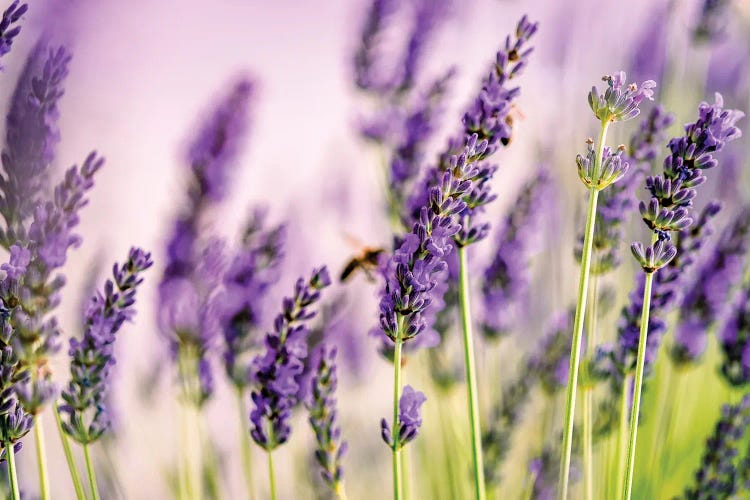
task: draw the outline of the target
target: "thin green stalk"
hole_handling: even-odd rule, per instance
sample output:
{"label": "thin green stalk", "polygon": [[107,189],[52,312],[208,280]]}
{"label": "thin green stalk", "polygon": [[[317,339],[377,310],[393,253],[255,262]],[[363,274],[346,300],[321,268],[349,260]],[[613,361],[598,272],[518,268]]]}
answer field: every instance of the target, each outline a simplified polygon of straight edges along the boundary
{"label": "thin green stalk", "polygon": [[80,477],[72,452],[69,439],[62,426],[62,420],[58,410],[53,407],[53,413],[54,411],[58,431],[62,444],[67,463],[78,500],[85,500],[85,496],[83,486]]}
{"label": "thin green stalk", "polygon": [[269,476],[270,500],[276,500],[277,498],[275,479],[275,475],[273,459],[271,450],[268,450],[267,454],[268,458],[268,472]]}
{"label": "thin green stalk", "polygon": [[343,482],[337,482],[334,488],[334,492],[339,500],[347,500],[347,497],[345,489]]}
{"label": "thin green stalk", "polygon": [[90,452],[88,444],[83,444],[83,449],[89,482],[90,487],[93,500],[99,500],[100,498],[96,479],[95,470],[91,459]]}
{"label": "thin green stalk", "polygon": [[651,293],[654,273],[647,273],[644,290],[637,361],[635,381],[630,421],[630,429],[628,447],[628,458],[624,481],[624,488],[623,499],[630,500],[632,493],[633,476],[634,472],[638,422],[645,365],[645,360],[651,297]]}
{"label": "thin green stalk", "polygon": [[[594,496],[593,447],[593,387],[588,382],[583,388],[583,423],[582,427],[583,437],[584,485],[584,498],[587,500],[593,500]],[[591,304],[588,324],[587,353],[588,358],[593,358],[596,342],[598,306],[598,276],[595,272],[591,279]]]}
{"label": "thin green stalk", "polygon": [[576,397],[584,322],[586,308],[595,222],[599,191],[597,187],[600,166],[609,122],[605,121],[601,126],[595,161],[593,185],[590,189],[588,208],[582,253],[577,302],[574,325],[566,400],[566,411],[564,419],[563,441],[558,494],[558,498],[565,500],[568,496],[569,478],[572,450],[572,442]]}
{"label": "thin green stalk", "polygon": [[393,427],[392,432],[393,446],[392,450],[393,460],[393,492],[394,500],[402,500],[401,455],[401,448],[398,443],[399,439],[399,399],[401,387],[401,374],[402,352],[403,343],[400,338],[401,332],[401,322],[399,324],[398,332],[399,338],[395,341],[394,358],[394,383],[393,406]]}
{"label": "thin green stalk", "polygon": [[474,355],[469,284],[467,254],[466,247],[459,247],[458,251],[459,259],[459,273],[460,277],[459,288],[460,310],[463,338],[464,356],[467,379],[469,417],[471,426],[471,435],[475,489],[475,499],[484,500],[486,496],[479,413],[476,370]]}
{"label": "thin green stalk", "polygon": [[410,496],[409,469],[409,454],[406,449],[401,449],[401,469],[402,491],[402,500],[409,500]]}
{"label": "thin green stalk", "polygon": [[625,469],[625,456],[626,438],[628,426],[628,406],[630,386],[632,381],[632,375],[625,375],[623,382],[621,396],[618,433],[616,450],[617,472],[615,479],[617,486],[617,494],[616,498],[622,498],[623,491],[621,478],[623,477]]}
{"label": "thin green stalk", "polygon": [[41,500],[49,500],[49,485],[46,458],[44,434],[42,424],[41,415],[35,415],[33,419],[33,425],[35,432],[35,439],[37,459],[39,479],[40,489],[40,496]]}
{"label": "thin green stalk", "polygon": [[243,474],[246,484],[248,496],[251,500],[255,500],[254,483],[252,476],[252,461],[250,441],[246,427],[247,415],[243,397],[243,389],[237,388],[237,399],[239,411],[239,419],[240,435],[239,435],[243,467]]}
{"label": "thin green stalk", "polygon": [[14,500],[20,500],[20,492],[18,484],[16,468],[14,447],[13,443],[5,442],[4,445],[6,450],[8,479],[10,490],[10,497]]}

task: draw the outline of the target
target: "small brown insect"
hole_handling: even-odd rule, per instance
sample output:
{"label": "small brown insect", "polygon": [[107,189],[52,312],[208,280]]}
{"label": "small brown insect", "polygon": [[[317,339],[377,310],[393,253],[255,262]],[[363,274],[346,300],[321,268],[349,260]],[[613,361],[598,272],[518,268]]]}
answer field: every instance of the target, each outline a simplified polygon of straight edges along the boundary
{"label": "small brown insect", "polygon": [[379,257],[385,252],[384,248],[364,246],[355,239],[347,235],[347,240],[355,246],[359,247],[359,253],[351,258],[344,267],[340,275],[340,280],[342,283],[347,281],[356,271],[361,270],[370,282],[374,282],[375,279],[374,272],[377,268]]}
{"label": "small brown insect", "polygon": [[508,146],[512,142],[513,126],[515,121],[520,119],[521,120],[525,118],[525,116],[521,110],[514,104],[513,104],[508,114],[505,119],[506,124],[509,126],[511,135],[507,138],[501,139],[501,143],[505,146]]}

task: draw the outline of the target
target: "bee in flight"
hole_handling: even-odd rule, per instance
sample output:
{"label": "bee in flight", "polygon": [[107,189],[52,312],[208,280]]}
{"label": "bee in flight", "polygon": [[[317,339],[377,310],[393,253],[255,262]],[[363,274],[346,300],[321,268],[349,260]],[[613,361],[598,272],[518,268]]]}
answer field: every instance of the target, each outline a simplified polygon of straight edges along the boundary
{"label": "bee in flight", "polygon": [[359,253],[352,257],[345,265],[340,275],[340,281],[343,283],[350,279],[355,272],[362,270],[370,283],[375,281],[374,273],[376,270],[380,256],[386,251],[382,248],[365,246],[352,237],[347,236],[347,240],[355,246],[359,247]]}

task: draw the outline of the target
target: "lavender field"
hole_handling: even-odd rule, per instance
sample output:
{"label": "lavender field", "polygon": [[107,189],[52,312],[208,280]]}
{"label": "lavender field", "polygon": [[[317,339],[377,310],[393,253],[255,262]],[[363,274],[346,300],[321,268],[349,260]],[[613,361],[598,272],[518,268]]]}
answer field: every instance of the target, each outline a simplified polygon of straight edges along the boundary
{"label": "lavender field", "polygon": [[750,105],[750,4],[744,0],[546,0],[168,1],[6,0],[0,23],[0,97],[5,115],[0,164],[0,494],[11,499],[618,499],[750,499],[750,144],[743,134]]}

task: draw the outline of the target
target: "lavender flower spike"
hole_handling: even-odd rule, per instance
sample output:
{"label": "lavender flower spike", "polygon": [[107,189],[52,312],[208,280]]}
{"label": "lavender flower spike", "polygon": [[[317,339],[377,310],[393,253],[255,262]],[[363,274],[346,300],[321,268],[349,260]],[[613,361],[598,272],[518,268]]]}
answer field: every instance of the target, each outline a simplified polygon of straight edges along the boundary
{"label": "lavender flower spike", "polygon": [[634,83],[626,85],[626,75],[624,71],[620,71],[611,76],[607,75],[602,78],[607,84],[604,94],[600,94],[595,85],[588,96],[589,104],[596,118],[602,122],[611,122],[626,121],[640,115],[639,105],[645,99],[653,100],[654,89],[657,83],[652,80],[644,81],[640,87]]}
{"label": "lavender flower spike", "polygon": [[409,442],[416,438],[422,423],[421,414],[421,407],[427,399],[422,392],[416,391],[408,384],[403,389],[399,402],[398,427],[399,425],[398,441],[394,444],[390,426],[385,418],[381,420],[381,436],[384,442],[392,449],[397,450],[401,448]]}
{"label": "lavender flower spike", "polygon": [[98,440],[109,427],[110,421],[106,406],[106,396],[111,384],[111,369],[115,362],[113,348],[117,333],[125,321],[131,320],[135,313],[134,307],[137,288],[143,281],[141,274],[152,265],[150,254],[138,248],[132,248],[125,263],[113,267],[113,280],[106,281],[103,291],[93,296],[86,312],[85,328],[82,339],[71,338],[70,343],[71,369],[71,379],[67,387],[62,393],[63,404],[58,405],[58,410],[64,418],[62,426],[66,433],[78,442],[84,445]]}
{"label": "lavender flower spike", "polygon": [[254,359],[252,367],[254,382],[251,395],[253,406],[250,416],[252,428],[250,433],[254,441],[264,449],[270,451],[287,441],[291,432],[290,421],[292,408],[297,405],[299,392],[299,378],[304,368],[304,362],[307,357],[307,337],[309,333],[308,321],[316,315],[315,311],[309,310],[319,301],[322,289],[330,285],[331,282],[327,267],[314,270],[309,280],[298,279],[293,297],[284,299],[281,312],[274,321],[274,330],[266,335],[265,352]]}
{"label": "lavender flower spike", "polygon": [[331,348],[324,343],[319,348],[319,359],[311,383],[309,400],[306,405],[310,413],[309,422],[315,434],[318,447],[315,453],[316,460],[320,466],[322,478],[339,496],[343,490],[343,472],[341,461],[347,449],[347,443],[341,439],[341,429],[337,419],[336,400],[335,393],[337,389],[338,381],[336,365],[337,348]]}
{"label": "lavender flower spike", "polygon": [[750,206],[745,206],[722,234],[718,243],[699,268],[694,281],[690,285],[680,305],[680,316],[675,333],[675,340],[671,353],[672,359],[680,365],[695,362],[702,354],[706,347],[709,330],[715,325],[731,295],[731,290],[741,278],[745,257],[750,247]]}
{"label": "lavender flower spike", "polygon": [[58,115],[58,102],[63,94],[62,84],[68,73],[68,65],[72,57],[62,48],[48,51],[41,43],[33,49],[20,76],[12,98],[10,110],[7,116],[5,145],[2,152],[2,174],[0,178],[0,212],[5,222],[5,228],[0,233],[0,244],[6,248],[18,241],[27,241],[28,224],[36,206],[41,203],[47,187],[48,171],[55,154],[55,147],[61,135],[57,126]]}
{"label": "lavender flower spike", "polygon": [[705,451],[702,457],[700,467],[695,474],[695,486],[686,490],[683,498],[687,500],[710,498],[733,498],[745,488],[740,484],[737,463],[738,449],[743,441],[743,437],[750,426],[750,395],[745,395],[741,402],[734,405],[725,405],[722,409],[722,414],[715,427],[714,433],[707,439]]}
{"label": "lavender flower spike", "polygon": [[718,336],[723,355],[721,367],[721,373],[727,382],[733,386],[742,387],[750,384],[750,283],[746,283],[738,293],[729,313],[728,318],[720,331]]}
{"label": "lavender flower spike", "polygon": [[14,38],[20,33],[21,28],[17,23],[28,10],[28,4],[19,5],[19,0],[14,0],[8,8],[3,13],[0,23],[0,58],[10,52]]}
{"label": "lavender flower spike", "polygon": [[480,327],[487,338],[499,338],[509,333],[521,312],[528,293],[529,256],[532,251],[533,239],[545,209],[544,202],[548,196],[549,174],[545,169],[540,169],[538,173],[524,185],[498,233],[496,246],[493,259],[484,272],[484,279],[482,285],[482,298],[484,305],[485,316]]}
{"label": "lavender flower spike", "polygon": [[260,328],[264,324],[263,307],[263,299],[269,287],[278,280],[278,267],[283,255],[283,248],[285,233],[284,225],[268,229],[264,227],[266,212],[262,209],[257,209],[253,213],[247,226],[241,247],[234,257],[223,277],[224,290],[217,301],[220,305],[221,328],[225,344],[223,358],[225,371],[231,382],[240,390],[246,387],[251,381],[251,350],[261,341]]}

